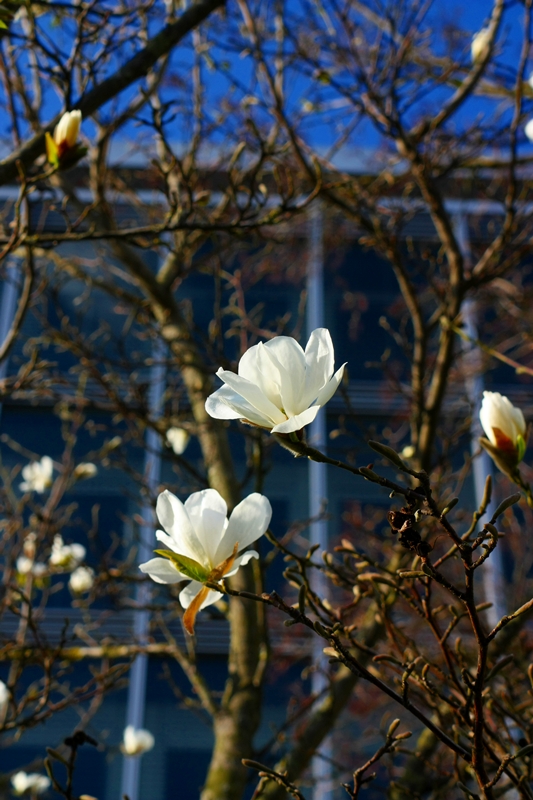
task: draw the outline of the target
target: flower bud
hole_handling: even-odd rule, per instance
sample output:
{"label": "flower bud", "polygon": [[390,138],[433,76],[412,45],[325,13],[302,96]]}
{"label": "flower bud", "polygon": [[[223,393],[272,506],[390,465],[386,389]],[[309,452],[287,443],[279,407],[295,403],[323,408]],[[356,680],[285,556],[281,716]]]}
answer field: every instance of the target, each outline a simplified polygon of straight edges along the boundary
{"label": "flower bud", "polygon": [[80,110],[74,110],[69,112],[64,113],[54,131],[53,138],[47,131],[46,136],[46,149],[48,162],[57,167],[67,156],[72,155],[78,147],[78,136],[82,118],[82,114]]}
{"label": "flower bud", "polygon": [[480,443],[491,456],[499,469],[506,474],[511,476],[526,453],[527,427],[521,409],[514,407],[507,397],[503,396],[499,393],[485,391],[480,412],[480,420],[487,437],[480,438]]}
{"label": "flower bud", "polygon": [[489,28],[483,28],[473,36],[471,47],[471,56],[473,64],[480,62],[485,57],[490,41],[491,33]]}
{"label": "flower bud", "polygon": [[166,439],[167,443],[172,449],[176,455],[181,455],[185,450],[188,444],[190,437],[189,433],[182,428],[172,427],[166,432]]}
{"label": "flower bud", "polygon": [[142,729],[137,729],[132,725],[128,725],[124,731],[123,741],[121,745],[121,749],[124,755],[133,756],[139,756],[153,748],[155,741],[153,735],[148,730]]}
{"label": "flower bud", "polygon": [[76,466],[73,473],[73,477],[77,480],[87,479],[94,477],[97,473],[97,468],[94,464],[86,462],[82,462]]}

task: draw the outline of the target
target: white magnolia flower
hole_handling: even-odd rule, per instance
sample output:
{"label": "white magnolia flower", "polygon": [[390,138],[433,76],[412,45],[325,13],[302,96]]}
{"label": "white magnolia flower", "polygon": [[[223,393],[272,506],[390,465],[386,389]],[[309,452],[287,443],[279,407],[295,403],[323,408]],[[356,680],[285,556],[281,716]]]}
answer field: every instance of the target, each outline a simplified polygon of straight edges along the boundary
{"label": "white magnolia flower", "polygon": [[472,36],[471,53],[471,58],[474,65],[485,57],[487,48],[489,45],[491,36],[490,29],[486,26]]}
{"label": "white magnolia flower", "polygon": [[121,747],[122,752],[126,755],[131,756],[139,756],[153,748],[155,742],[153,734],[145,729],[135,729],[134,725],[129,725],[124,729],[123,741]]}
{"label": "white magnolia flower", "polygon": [[98,471],[96,465],[91,463],[87,463],[83,462],[76,466],[73,473],[73,477],[78,480],[86,479],[94,477]]}
{"label": "white magnolia flower", "polygon": [[71,573],[68,585],[73,593],[79,594],[90,591],[94,584],[94,572],[90,567],[80,566]]}
{"label": "white magnolia flower", "polygon": [[177,455],[181,455],[185,450],[190,439],[188,432],[181,428],[173,427],[167,431],[166,436],[167,443],[170,445],[172,449]]}
{"label": "white magnolia flower", "polygon": [[0,721],[3,721],[9,704],[10,698],[10,694],[9,690],[7,686],[4,682],[0,680]]}
{"label": "white magnolia flower", "polygon": [[27,465],[23,468],[21,473],[24,481],[20,483],[20,489],[25,492],[28,491],[35,491],[41,494],[52,485],[53,463],[52,459],[48,456],[43,456],[40,461],[33,462]]}
{"label": "white magnolia flower", "polygon": [[27,575],[31,573],[35,578],[41,578],[48,570],[47,565],[39,562],[35,562],[33,558],[25,555],[20,555],[16,562],[16,566],[17,572],[21,575]]}
{"label": "white magnolia flower", "polygon": [[87,551],[83,545],[76,543],[69,545],[65,545],[60,534],[55,534],[49,561],[51,566],[71,571],[77,568],[84,559]]}
{"label": "white magnolia flower", "polygon": [[228,521],[226,503],[215,489],[207,489],[192,494],[184,504],[168,490],[159,495],[156,509],[158,518],[166,532],[156,531],[156,538],[170,549],[155,552],[166,557],[158,557],[140,565],[140,569],[158,583],[171,584],[188,579],[192,580],[179,594],[181,605],[186,609],[184,624],[189,633],[193,633],[196,614],[203,608],[215,602],[222,596],[219,592],[206,588],[203,584],[208,580],[216,580],[233,575],[253,558],[259,558],[258,553],[253,550],[236,555],[264,534],[270,522],[272,511],[269,500],[263,495],[256,493],[251,494],[235,507]]}
{"label": "white magnolia flower", "polygon": [[239,362],[237,374],[221,368],[216,373],[226,384],[207,398],[206,410],[212,417],[220,419],[239,419],[267,429],[274,433],[290,434],[313,422],[319,410],[332,397],[342,380],[345,364],[334,374],[334,351],[329,331],[323,327],[312,332],[305,350],[291,337],[279,336],[267,342],[255,345],[245,352]]}
{"label": "white magnolia flower", "polygon": [[505,472],[514,470],[523,458],[526,450],[527,428],[522,410],[514,406],[507,397],[497,392],[485,391],[480,412],[480,421],[488,439],[481,438],[480,442],[493,458],[500,469]]}
{"label": "white magnolia flower", "polygon": [[44,793],[50,786],[51,782],[48,777],[37,773],[28,773],[20,771],[11,777],[11,781],[15,794],[22,795],[26,793],[36,795]]}
{"label": "white magnolia flower", "polygon": [[533,141],[533,119],[532,119],[527,122],[527,123],[524,128],[524,131],[527,138],[531,141]]}

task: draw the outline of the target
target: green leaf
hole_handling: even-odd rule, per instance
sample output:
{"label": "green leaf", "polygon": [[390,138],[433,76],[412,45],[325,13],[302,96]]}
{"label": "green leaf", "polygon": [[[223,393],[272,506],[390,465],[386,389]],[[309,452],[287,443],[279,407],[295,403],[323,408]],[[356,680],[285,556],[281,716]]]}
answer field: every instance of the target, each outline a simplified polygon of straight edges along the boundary
{"label": "green leaf", "polygon": [[209,579],[210,571],[198,562],[186,556],[167,550],[155,550],[154,552],[159,555],[172,561],[183,575],[191,579],[204,583]]}
{"label": "green leaf", "polygon": [[518,453],[518,461],[522,461],[525,455],[526,451],[526,443],[524,439],[521,435],[518,435],[516,444]]}

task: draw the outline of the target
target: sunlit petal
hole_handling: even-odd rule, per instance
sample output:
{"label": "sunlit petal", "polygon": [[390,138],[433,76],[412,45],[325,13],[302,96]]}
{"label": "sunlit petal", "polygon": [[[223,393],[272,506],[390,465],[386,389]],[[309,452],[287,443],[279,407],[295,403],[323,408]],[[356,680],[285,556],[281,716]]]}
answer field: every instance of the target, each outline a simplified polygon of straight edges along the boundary
{"label": "sunlit petal", "polygon": [[149,575],[155,582],[162,584],[170,584],[177,583],[187,578],[179,572],[174,564],[169,559],[157,557],[139,565],[139,569],[144,573]]}
{"label": "sunlit petal", "polygon": [[167,490],[158,496],[156,507],[157,517],[175,544],[173,548],[176,552],[187,556],[205,565],[208,563],[207,555],[192,525],[183,503],[174,495]]}
{"label": "sunlit petal", "polygon": [[193,493],[186,501],[184,506],[195,532],[203,547],[211,566],[216,566],[215,554],[224,533],[227,523],[227,504],[215,489],[206,489],[199,492]]}
{"label": "sunlit petal", "polygon": [[240,550],[242,550],[263,535],[269,526],[272,514],[272,508],[268,498],[258,493],[252,493],[236,506],[230,517],[228,526],[215,554],[215,566],[228,558],[237,542]]}

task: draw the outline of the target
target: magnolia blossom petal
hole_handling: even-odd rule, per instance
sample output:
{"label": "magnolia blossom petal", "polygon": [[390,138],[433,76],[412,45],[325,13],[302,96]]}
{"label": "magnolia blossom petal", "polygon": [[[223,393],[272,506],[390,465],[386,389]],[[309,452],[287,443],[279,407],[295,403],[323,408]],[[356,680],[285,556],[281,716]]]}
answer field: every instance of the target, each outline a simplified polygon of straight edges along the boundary
{"label": "magnolia blossom petal", "polygon": [[290,433],[300,430],[314,420],[317,414],[320,409],[320,405],[314,405],[304,411],[298,415],[290,418],[290,419],[273,427],[271,431],[273,433]]}
{"label": "magnolia blossom petal", "polygon": [[237,505],[231,514],[227,528],[216,552],[214,561],[215,565],[221,563],[232,554],[235,544],[238,543],[239,550],[242,550],[263,535],[269,526],[272,514],[272,508],[268,498],[258,493],[252,493]]}
{"label": "magnolia blossom petal", "polygon": [[219,563],[214,558],[227,524],[227,504],[218,492],[212,488],[193,493],[186,501],[184,506],[197,536],[206,552],[208,560],[211,565]]}
{"label": "magnolia blossom petal", "polygon": [[307,407],[316,400],[320,391],[327,383],[333,374],[334,366],[334,349],[329,331],[324,328],[317,328],[311,334],[305,351],[306,371],[306,378],[304,395],[305,407]]}
{"label": "magnolia blossom petal", "polygon": [[292,416],[305,409],[303,398],[306,376],[306,364],[304,352],[298,342],[293,337],[279,336],[264,344],[265,351],[271,359],[278,372],[280,384],[281,406],[288,417]]}
{"label": "magnolia blossom petal", "polygon": [[206,410],[209,415],[216,419],[244,419],[258,426],[270,428],[272,425],[270,418],[262,414],[242,397],[228,386],[223,386],[217,390],[207,398],[205,405]]}
{"label": "magnolia blossom petal", "polygon": [[[204,587],[202,583],[196,581],[192,581],[179,593],[179,599],[181,604],[184,609],[187,609],[197,595]],[[204,601],[202,603],[199,610],[200,610],[218,601],[223,596],[222,593],[212,590],[210,590]]]}
{"label": "magnolia blossom petal", "polygon": [[260,557],[258,552],[254,550],[250,550],[239,556],[235,560],[232,569],[226,573],[224,577],[230,577],[236,573],[241,566],[245,566],[250,560]]}
{"label": "magnolia blossom petal", "polygon": [[160,557],[156,557],[144,563],[139,565],[139,569],[144,573],[149,575],[155,582],[162,584],[173,584],[184,580],[187,576],[181,574],[173,563],[168,559]]}
{"label": "magnolia blossom petal", "polygon": [[339,368],[339,369],[320,391],[316,399],[316,403],[321,407],[328,402],[336,391],[342,380],[346,363]]}
{"label": "magnolia blossom petal", "polygon": [[163,531],[157,529],[156,534],[156,539],[163,544],[168,548],[174,552],[178,553],[177,545],[173,538]]}
{"label": "magnolia blossom petal", "polygon": [[263,393],[267,398],[271,402],[279,409],[281,405],[281,396],[280,392],[281,380],[277,363],[269,356],[264,343],[258,343],[247,350],[240,359],[238,366],[238,375],[258,386]]}
{"label": "magnolia blossom petal", "polygon": [[207,556],[183,504],[177,497],[167,490],[158,496],[156,507],[157,517],[175,544],[173,550],[177,553],[190,557],[204,565],[207,565]]}
{"label": "magnolia blossom petal", "polygon": [[255,408],[265,417],[271,421],[271,424],[277,424],[285,419],[285,415],[268,398],[257,385],[246,379],[228,370],[224,370],[221,368],[216,372],[217,376]]}

